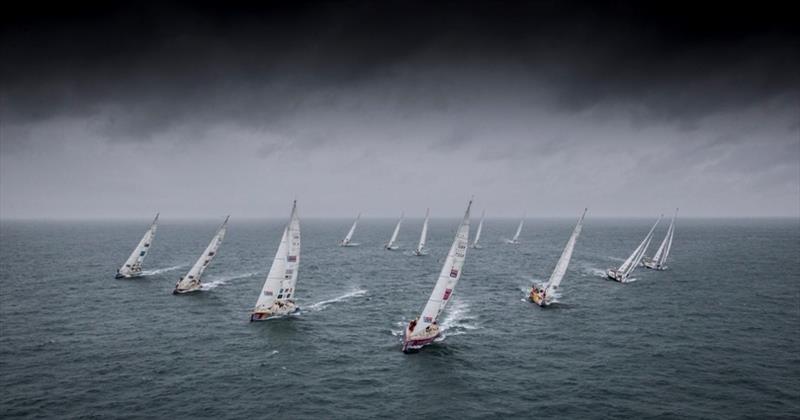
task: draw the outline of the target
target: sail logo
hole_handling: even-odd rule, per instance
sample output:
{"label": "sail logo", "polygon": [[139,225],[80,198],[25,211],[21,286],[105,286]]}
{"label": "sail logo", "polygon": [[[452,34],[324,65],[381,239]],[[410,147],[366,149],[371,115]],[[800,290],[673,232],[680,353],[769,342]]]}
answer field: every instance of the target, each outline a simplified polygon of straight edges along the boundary
{"label": "sail logo", "polygon": [[265,291],[262,293],[266,296],[273,296],[273,292],[271,291]]}
{"label": "sail logo", "polygon": [[448,288],[449,289],[446,289],[444,293],[443,300],[447,300],[450,296],[452,292],[452,289]]}
{"label": "sail logo", "polygon": [[452,268],[450,273],[450,277],[453,278],[459,277],[458,276],[459,272],[458,269],[454,268]]}
{"label": "sail logo", "polygon": [[427,316],[429,317],[424,317],[423,320],[424,322],[431,323],[433,322],[432,317],[431,317]]}
{"label": "sail logo", "polygon": [[289,255],[291,256],[287,256],[287,262],[296,262],[297,260],[297,256],[293,256]]}

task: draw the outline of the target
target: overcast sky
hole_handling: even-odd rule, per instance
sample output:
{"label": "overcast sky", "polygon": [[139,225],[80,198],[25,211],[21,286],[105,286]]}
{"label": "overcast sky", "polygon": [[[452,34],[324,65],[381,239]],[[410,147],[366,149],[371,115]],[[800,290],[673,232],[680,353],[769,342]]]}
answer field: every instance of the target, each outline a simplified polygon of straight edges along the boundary
{"label": "overcast sky", "polygon": [[477,207],[496,217],[576,216],[587,205],[592,216],[653,217],[679,207],[683,216],[800,216],[800,38],[792,29],[794,15],[769,2],[758,2],[754,11],[724,2],[701,11],[694,3],[666,2],[608,6],[558,2],[380,2],[287,3],[228,1],[214,5],[67,4],[53,8],[37,4],[3,14],[0,107],[0,218],[148,218],[157,211],[171,218],[286,217],[293,197],[298,197],[301,215],[318,217],[395,216],[403,209],[410,216],[423,216],[426,206],[439,218],[459,215],[471,194]]}

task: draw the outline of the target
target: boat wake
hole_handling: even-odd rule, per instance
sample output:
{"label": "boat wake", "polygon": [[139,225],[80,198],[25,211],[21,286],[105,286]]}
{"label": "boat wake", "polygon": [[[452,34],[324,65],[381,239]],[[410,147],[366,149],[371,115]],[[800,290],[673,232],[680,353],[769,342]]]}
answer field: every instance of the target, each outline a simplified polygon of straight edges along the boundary
{"label": "boat wake", "polygon": [[440,336],[434,341],[439,341],[443,340],[448,336],[453,336],[465,334],[470,330],[474,330],[480,327],[475,323],[476,317],[471,314],[467,303],[456,299],[447,310],[447,314],[440,324]]}
{"label": "boat wake", "polygon": [[607,273],[606,270],[601,269],[593,267],[586,267],[585,273],[594,276],[598,277],[605,278],[607,277]]}
{"label": "boat wake", "polygon": [[363,289],[359,289],[345,294],[341,296],[334,298],[326,300],[321,301],[313,304],[306,307],[306,309],[313,311],[320,311],[329,305],[335,303],[350,299],[350,298],[363,296],[367,294],[367,290]]}
{"label": "boat wake", "polygon": [[258,272],[251,272],[249,273],[239,274],[222,277],[206,282],[202,283],[201,288],[202,291],[207,291],[226,284],[230,281],[239,279],[248,278],[252,277],[260,273]]}
{"label": "boat wake", "polygon": [[186,267],[185,263],[184,265],[179,265],[170,267],[151,270],[143,270],[142,272],[142,276],[151,276],[173,271]]}

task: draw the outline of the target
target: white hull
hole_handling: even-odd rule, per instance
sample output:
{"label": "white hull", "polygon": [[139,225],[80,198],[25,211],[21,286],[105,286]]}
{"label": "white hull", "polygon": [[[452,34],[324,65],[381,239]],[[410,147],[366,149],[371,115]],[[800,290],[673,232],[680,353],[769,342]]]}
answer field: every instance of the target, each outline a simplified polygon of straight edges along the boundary
{"label": "white hull", "polygon": [[612,280],[622,283],[626,282],[627,278],[618,273],[616,269],[611,268],[607,270],[607,277]]}
{"label": "white hull", "polygon": [[196,284],[198,285],[185,289],[178,289],[177,287],[173,290],[173,294],[187,294],[189,293],[201,291],[202,287],[202,285],[200,284]]}
{"label": "white hull", "polygon": [[402,352],[409,353],[421,349],[421,348],[434,342],[439,337],[440,333],[438,325],[430,325],[425,331],[413,333],[409,332],[409,328],[408,326],[404,332]]}
{"label": "white hull", "polygon": [[508,244],[516,245],[520,243],[518,240],[508,239],[505,241],[507,245]]}
{"label": "white hull", "polygon": [[250,322],[258,321],[264,321],[272,319],[281,318],[294,314],[300,311],[300,308],[290,301],[285,301],[282,306],[277,304],[277,303],[268,309],[264,310],[256,310],[251,313]]}
{"label": "white hull", "polygon": [[660,271],[664,271],[666,268],[666,266],[663,266],[648,259],[649,260],[643,260],[642,263],[643,266],[649,269]]}
{"label": "white hull", "polygon": [[425,256],[428,254],[423,251],[416,250],[412,253],[416,256]]}
{"label": "white hull", "polygon": [[391,245],[393,246],[384,246],[385,249],[391,251],[398,250],[400,247],[396,245]]}
{"label": "white hull", "polygon": [[356,247],[360,245],[360,243],[348,243],[340,242],[339,246],[344,247]]}

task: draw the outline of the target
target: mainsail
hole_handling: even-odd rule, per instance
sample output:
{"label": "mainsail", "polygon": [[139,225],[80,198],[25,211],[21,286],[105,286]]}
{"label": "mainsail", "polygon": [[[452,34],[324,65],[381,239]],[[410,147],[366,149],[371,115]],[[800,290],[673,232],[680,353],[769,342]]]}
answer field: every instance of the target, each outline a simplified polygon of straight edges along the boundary
{"label": "mainsail", "polygon": [[360,219],[361,213],[358,213],[357,217],[354,222],[346,236],[341,242],[341,245],[346,246],[350,244],[354,233],[358,223]]}
{"label": "mainsail", "polygon": [[403,221],[404,216],[404,212],[401,212],[400,218],[399,218],[392,235],[390,241],[386,244],[385,248],[389,250],[396,249],[395,244],[396,241],[398,236],[400,227]]}
{"label": "mainsail", "polygon": [[279,247],[256,304],[255,311],[267,311],[277,302],[284,302],[290,300],[294,294],[298,273],[301,241],[300,236],[300,227],[295,199],[291,212],[290,219],[283,232]]}
{"label": "mainsail", "polygon": [[426,213],[421,233],[418,245],[414,252],[417,255],[422,255],[426,244],[429,219],[429,209],[430,208],[426,209]]}
{"label": "mainsail", "polygon": [[141,266],[148,252],[154,238],[157,229],[157,225],[159,214],[157,214],[146,232],[132,253],[121,268],[117,272],[116,278],[131,277],[140,275],[142,271],[142,267]]}
{"label": "mainsail", "polygon": [[432,293],[423,310],[416,327],[418,331],[423,331],[427,326],[432,324],[436,321],[450,299],[453,291],[461,275],[467,249],[468,243],[470,208],[473,200],[470,200],[463,219],[457,231],[456,235]]}
{"label": "mainsail", "polygon": [[510,242],[513,243],[517,243],[522,230],[524,224],[525,216],[523,216],[523,217],[520,221],[517,229],[515,234],[511,240]]}
{"label": "mainsail", "polygon": [[647,249],[651,240],[653,232],[663,216],[662,214],[657,220],[651,228],[647,235],[633,252],[617,270],[617,272],[621,274],[623,278],[627,278],[636,268]]}
{"label": "mainsail", "polygon": [[674,225],[678,210],[676,209],[668,229],[665,237],[658,249],[652,260],[652,264],[653,262],[657,268],[663,267],[665,263],[670,252],[674,233]]}
{"label": "mainsail", "polygon": [[216,255],[218,250],[221,245],[225,235],[229,216],[228,216],[220,227],[215,235],[212,239],[203,253],[198,259],[185,276],[180,279],[175,288],[175,292],[184,292],[198,289],[201,284],[201,278],[205,270]]}
{"label": "mainsail", "polygon": [[566,245],[550,278],[543,288],[545,291],[546,295],[550,295],[557,290],[567,270],[577,239],[579,236],[582,229],[583,220],[588,209],[585,209],[583,213],[580,217]]}
{"label": "mainsail", "polygon": [[474,248],[479,248],[479,247],[478,243],[481,235],[482,229],[483,224],[485,216],[485,209],[482,213],[481,217],[475,236],[472,246]]}

